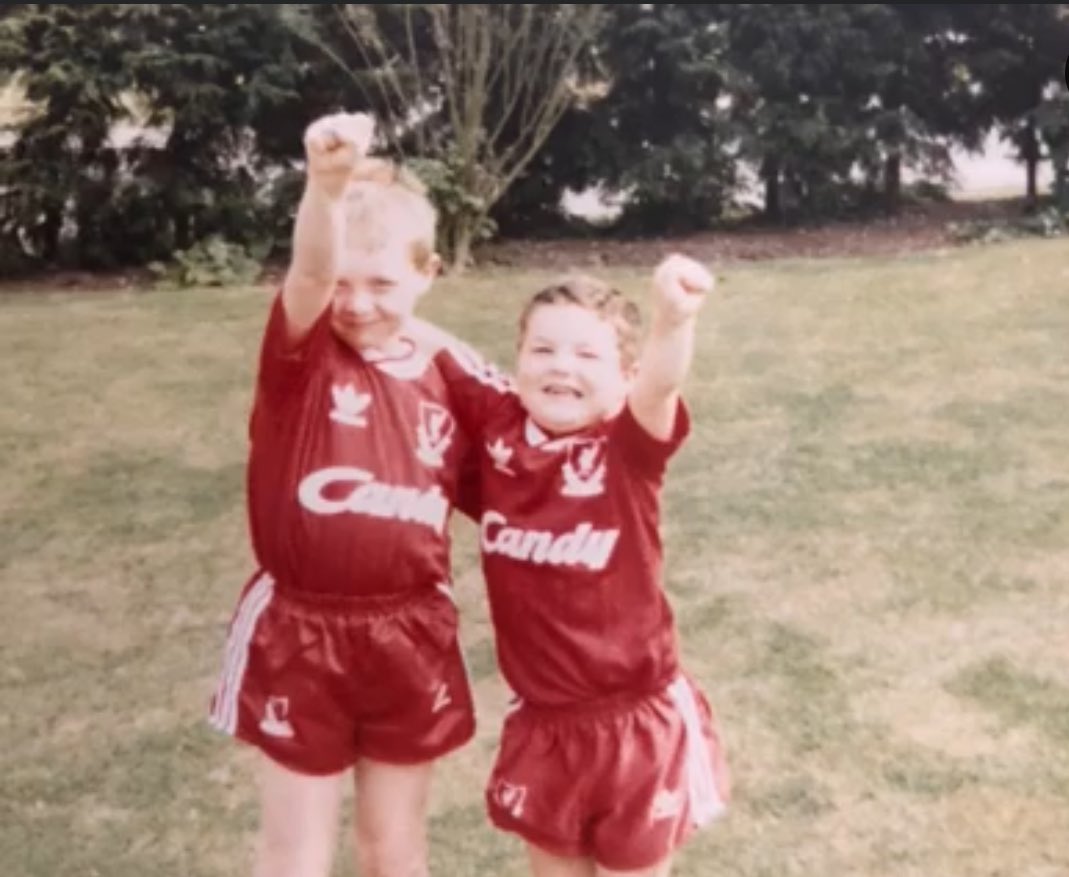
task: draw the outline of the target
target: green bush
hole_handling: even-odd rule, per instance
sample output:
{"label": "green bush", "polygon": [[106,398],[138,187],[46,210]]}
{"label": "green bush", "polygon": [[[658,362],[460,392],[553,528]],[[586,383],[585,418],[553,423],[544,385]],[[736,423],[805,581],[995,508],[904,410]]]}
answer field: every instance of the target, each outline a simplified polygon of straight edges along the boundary
{"label": "green bush", "polygon": [[214,236],[199,242],[187,250],[176,252],[169,263],[152,263],[149,267],[156,276],[158,285],[165,288],[213,287],[246,284],[255,282],[261,270],[262,253],[253,254],[243,245],[231,242],[219,236]]}
{"label": "green bush", "polygon": [[485,202],[471,193],[461,180],[461,170],[456,156],[450,155],[445,160],[435,159],[412,159],[405,164],[428,189],[428,193],[439,214],[438,240],[439,250],[449,263],[453,260],[456,245],[464,229],[470,229],[471,243],[477,243],[490,239],[496,232],[496,223],[488,216]]}
{"label": "green bush", "polygon": [[1063,214],[1057,208],[1052,206],[1031,215],[1013,219],[976,220],[949,224],[948,230],[952,239],[960,243],[995,243],[1007,240],[1031,237],[1053,238],[1069,233],[1069,214]]}

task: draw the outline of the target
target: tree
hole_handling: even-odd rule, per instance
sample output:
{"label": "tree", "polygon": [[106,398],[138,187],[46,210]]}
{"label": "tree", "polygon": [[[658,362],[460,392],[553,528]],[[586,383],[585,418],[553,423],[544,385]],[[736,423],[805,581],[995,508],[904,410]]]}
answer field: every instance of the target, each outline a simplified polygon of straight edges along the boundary
{"label": "tree", "polygon": [[740,154],[756,168],[765,190],[765,215],[776,220],[793,213],[812,214],[837,211],[842,193],[848,191],[854,166],[872,149],[872,138],[866,126],[860,123],[857,108],[865,68],[851,9],[844,6],[788,4],[774,7],[760,4],[720,6],[728,31],[728,61],[731,73],[732,115],[740,132]]}
{"label": "tree", "polygon": [[129,44],[129,10],[121,5],[101,4],[87,6],[23,5],[7,11],[0,21],[0,67],[5,81],[16,76],[34,110],[16,126],[17,137],[0,166],[0,228],[8,254],[26,252],[29,258],[51,263],[63,259],[73,262],[92,262],[101,255],[93,250],[90,233],[81,234],[74,240],[71,253],[60,252],[66,220],[91,228],[102,202],[107,201],[120,164],[108,140],[112,125],[129,113],[121,98],[132,82],[121,60]]}
{"label": "tree", "polygon": [[766,214],[774,219],[788,213],[815,215],[878,204],[895,211],[900,203],[903,172],[906,166],[943,181],[949,175],[951,146],[978,147],[986,125],[977,114],[966,62],[968,55],[954,6],[927,5],[911,6],[883,4],[769,6],[764,4],[720,6],[728,29],[727,42],[734,116],[742,137],[742,152],[758,169],[764,185]]}
{"label": "tree", "polygon": [[1037,171],[1043,156],[1038,114],[1051,89],[1061,89],[1066,47],[1069,43],[1069,16],[1064,5],[1023,4],[1013,5],[1000,4],[977,7],[963,7],[960,17],[961,26],[970,39],[970,71],[979,95],[980,112],[995,123],[1004,138],[1013,143],[1026,167],[1026,199],[1029,207],[1034,207],[1038,200]]}
{"label": "tree", "polygon": [[1069,96],[1059,90],[1045,99],[1036,112],[1037,131],[1047,149],[1052,165],[1055,202],[1062,213],[1069,217]]}
{"label": "tree", "polygon": [[293,17],[299,32],[314,39],[344,65],[380,121],[380,130],[390,150],[399,156],[418,156],[421,169],[439,195],[444,249],[454,269],[462,269],[470,260],[470,250],[492,207],[531,163],[567,109],[582,95],[581,53],[590,45],[602,14],[596,5],[461,5],[338,5],[337,22],[354,45],[361,62],[354,65],[333,48],[320,27],[311,29],[306,18]]}
{"label": "tree", "polygon": [[874,131],[874,148],[866,157],[870,171],[876,172],[875,162],[881,164],[884,205],[892,211],[900,206],[903,166],[911,166],[927,174],[944,180],[950,171],[950,147],[955,144],[974,149],[979,147],[986,126],[977,120],[965,65],[968,56],[963,36],[954,22],[957,7],[926,4],[912,6],[864,4],[851,8],[859,87],[854,99],[859,121]]}
{"label": "tree", "polygon": [[[162,148],[141,151],[138,171],[169,223],[177,250],[217,233],[247,244],[262,237],[255,196],[271,156],[261,149],[262,142],[277,146],[280,137],[298,150],[304,120],[299,109],[301,80],[289,33],[274,7],[262,5],[162,4],[131,6],[141,43],[127,55],[126,63],[135,86],[149,108],[146,123],[167,133]],[[295,117],[286,125],[281,110],[291,111]]]}
{"label": "tree", "polygon": [[663,5],[614,5],[603,29],[597,53],[606,84],[604,98],[592,103],[582,139],[597,151],[591,163],[596,181],[606,189],[628,193],[621,221],[624,226],[640,232],[669,232],[708,227],[731,199],[736,182],[734,142],[737,136],[721,103],[726,91],[726,45],[720,20],[710,6]]}
{"label": "tree", "polygon": [[[216,234],[248,245],[278,231],[270,226],[270,202],[263,194],[264,181],[284,158],[262,147],[285,141],[300,149],[300,88],[308,88],[307,75],[290,51],[291,35],[273,7],[260,5],[98,4],[85,6],[41,5],[6,8],[0,19],[0,72],[19,79],[33,111],[14,126],[15,141],[0,161],[0,235],[5,243],[4,256],[20,252],[33,262],[91,267],[147,263]],[[128,143],[115,140],[117,124],[125,122],[142,131]]]}

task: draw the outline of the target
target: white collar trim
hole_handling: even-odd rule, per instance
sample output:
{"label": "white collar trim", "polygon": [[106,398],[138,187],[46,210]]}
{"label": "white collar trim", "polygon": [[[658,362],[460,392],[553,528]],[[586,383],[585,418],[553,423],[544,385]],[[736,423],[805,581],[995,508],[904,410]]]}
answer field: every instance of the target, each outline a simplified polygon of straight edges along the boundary
{"label": "white collar trim", "polygon": [[553,439],[528,416],[525,422],[524,431],[524,436],[528,445],[535,448],[540,448],[547,451],[556,451],[566,448],[572,441],[571,437],[565,437]]}

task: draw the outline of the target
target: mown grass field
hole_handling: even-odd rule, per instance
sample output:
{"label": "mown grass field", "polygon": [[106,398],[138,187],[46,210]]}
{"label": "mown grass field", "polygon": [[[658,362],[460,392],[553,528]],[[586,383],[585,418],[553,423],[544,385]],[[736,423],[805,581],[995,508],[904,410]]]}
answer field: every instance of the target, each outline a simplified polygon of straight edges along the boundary
{"label": "mown grass field", "polygon": [[[1069,246],[1063,239],[876,261],[798,261],[727,267],[702,323],[699,355],[687,390],[696,430],[671,471],[667,495],[668,584],[688,665],[721,713],[736,785],[731,813],[685,848],[675,873],[681,877],[1067,877],[1069,871]],[[216,877],[247,873],[256,818],[247,751],[208,730],[204,717],[235,595],[249,569],[242,494],[248,391],[268,294],[260,288],[157,293],[8,295],[0,298],[0,443],[5,469],[0,485],[0,872],[9,877]],[[488,827],[481,794],[503,708],[470,525],[458,523],[457,572],[468,656],[477,685],[480,728],[477,741],[442,765],[433,803],[433,872],[441,877],[524,875],[520,846]],[[501,270],[442,282],[423,312],[507,362],[520,302],[547,276]],[[645,276],[609,272],[627,291],[644,295]],[[344,839],[336,873],[352,873]]]}

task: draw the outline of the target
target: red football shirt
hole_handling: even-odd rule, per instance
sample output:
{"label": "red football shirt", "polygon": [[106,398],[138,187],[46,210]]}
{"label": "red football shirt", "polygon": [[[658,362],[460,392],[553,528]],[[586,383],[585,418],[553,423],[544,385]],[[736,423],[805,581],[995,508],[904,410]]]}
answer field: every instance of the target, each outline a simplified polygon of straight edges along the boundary
{"label": "red football shirt", "polygon": [[296,346],[288,341],[280,296],[274,303],[262,343],[256,396],[250,423],[251,449],[247,475],[248,509],[253,547],[257,560],[284,588],[356,596],[394,594],[450,582],[448,521],[456,495],[466,442],[449,410],[446,386],[432,360],[411,342],[406,356],[377,360],[357,354],[331,331],[328,310]]}
{"label": "red football shirt", "polygon": [[614,418],[565,437],[548,436],[531,421],[507,379],[464,347],[444,349],[435,359],[449,386],[453,409],[465,431],[481,444],[481,548],[501,670],[512,689],[525,700],[544,706],[560,706],[618,694],[643,694],[664,688],[678,672],[678,651],[673,617],[662,587],[662,545],[659,532],[660,492],[667,463],[689,433],[687,408],[680,404],[672,437],[666,443],[653,438],[635,419],[628,406]]}

